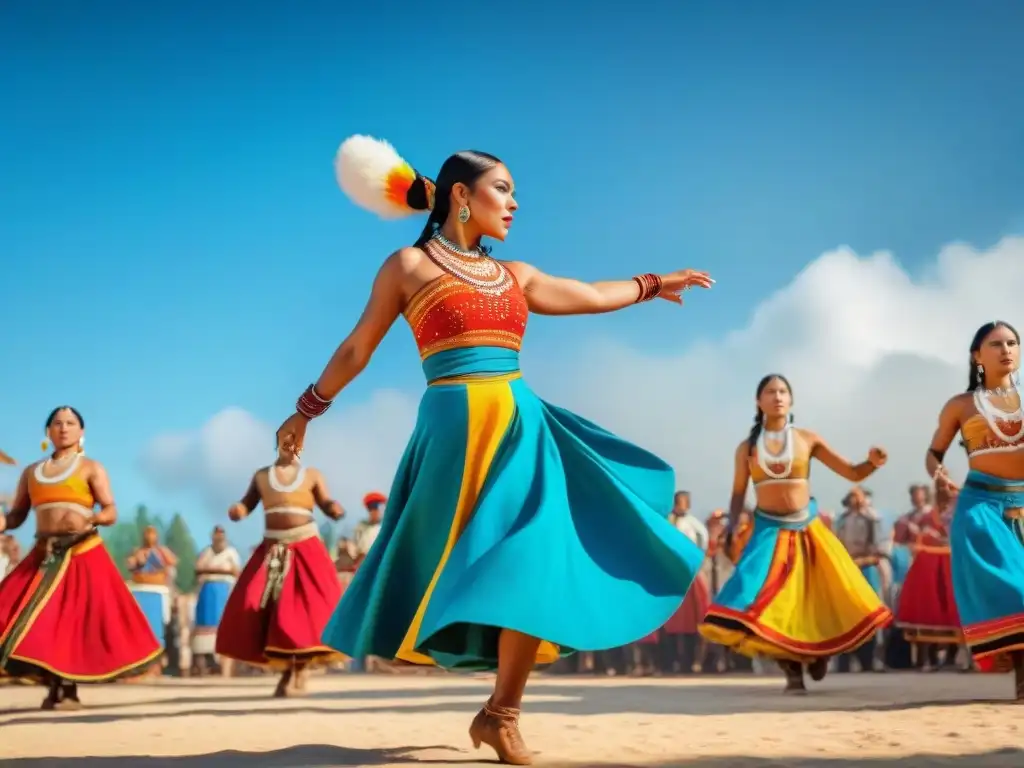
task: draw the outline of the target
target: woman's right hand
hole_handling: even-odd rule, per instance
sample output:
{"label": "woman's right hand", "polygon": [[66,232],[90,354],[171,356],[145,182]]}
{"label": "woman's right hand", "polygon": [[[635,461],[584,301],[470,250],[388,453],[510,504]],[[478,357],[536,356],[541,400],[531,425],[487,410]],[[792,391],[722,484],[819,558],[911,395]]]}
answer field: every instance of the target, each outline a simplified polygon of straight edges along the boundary
{"label": "woman's right hand", "polygon": [[306,431],[309,421],[305,416],[297,412],[287,418],[277,431],[276,436],[278,446],[291,456],[294,461],[301,457]]}
{"label": "woman's right hand", "polygon": [[959,493],[959,488],[950,478],[945,468],[941,466],[935,473],[934,478],[936,486],[936,490],[940,493],[948,495],[954,495]]}

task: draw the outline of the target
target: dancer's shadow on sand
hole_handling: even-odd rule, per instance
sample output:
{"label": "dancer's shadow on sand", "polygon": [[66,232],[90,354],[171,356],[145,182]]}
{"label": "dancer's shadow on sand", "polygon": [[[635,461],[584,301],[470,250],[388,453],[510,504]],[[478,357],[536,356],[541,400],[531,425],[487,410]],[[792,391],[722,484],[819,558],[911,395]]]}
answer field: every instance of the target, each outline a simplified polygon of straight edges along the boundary
{"label": "dancer's shadow on sand", "polygon": [[[494,760],[481,759],[448,747],[407,748],[388,750],[373,749],[363,750],[324,745],[302,745],[274,751],[257,753],[233,751],[174,757],[129,756],[121,757],[43,758],[4,760],[5,766],[16,768],[324,768],[328,766],[451,765],[496,764]],[[655,764],[645,763],[644,768],[904,768],[1018,768],[1024,764],[1024,751],[1006,749],[971,755],[953,756],[918,755],[887,759],[809,757],[755,758],[728,756]],[[640,768],[639,764],[547,761],[539,756],[547,768]],[[424,759],[414,754],[425,750],[451,750],[451,757]]]}
{"label": "dancer's shadow on sand", "polygon": [[[326,768],[330,766],[345,766],[418,765],[448,765],[454,762],[466,762],[466,754],[450,746],[410,747],[391,749],[357,749],[326,745],[299,745],[278,750],[262,752],[247,752],[228,750],[208,754],[167,757],[153,756],[26,758],[3,760],[4,768]],[[451,757],[440,759],[417,759],[415,752],[443,750],[451,752]]]}

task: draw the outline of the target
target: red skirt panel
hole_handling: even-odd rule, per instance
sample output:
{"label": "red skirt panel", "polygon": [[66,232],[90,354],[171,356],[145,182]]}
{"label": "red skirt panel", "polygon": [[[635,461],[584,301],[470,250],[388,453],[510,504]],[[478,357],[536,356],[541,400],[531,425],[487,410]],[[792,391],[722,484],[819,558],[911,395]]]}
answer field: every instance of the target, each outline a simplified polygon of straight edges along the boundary
{"label": "red skirt panel", "polygon": [[[315,533],[300,541],[285,543],[265,539],[249,559],[228,599],[217,632],[216,653],[253,665],[286,668],[294,659],[306,662],[323,662],[346,658],[321,642],[321,635],[342,593],[334,563],[322,541]],[[278,562],[283,569],[283,577],[277,578]]]}
{"label": "red skirt panel", "polygon": [[959,642],[961,638],[961,626],[953,593],[951,559],[948,550],[934,549],[923,549],[917,553],[907,573],[900,594],[896,615],[896,624],[904,631],[909,641],[925,643],[944,643]]}
{"label": "red skirt panel", "polygon": [[666,623],[663,628],[666,633],[671,635],[690,634],[694,635],[698,634],[698,624],[703,621],[710,605],[710,595],[707,582],[703,573],[698,573],[678,610]]}
{"label": "red skirt panel", "polygon": [[52,539],[52,550],[48,555],[46,542],[40,542],[10,575],[0,583],[0,669],[10,676],[42,678],[47,672],[73,682],[103,682],[141,672],[161,656],[162,649],[139,606],[125,584],[99,535],[88,534],[83,537],[61,537]]}

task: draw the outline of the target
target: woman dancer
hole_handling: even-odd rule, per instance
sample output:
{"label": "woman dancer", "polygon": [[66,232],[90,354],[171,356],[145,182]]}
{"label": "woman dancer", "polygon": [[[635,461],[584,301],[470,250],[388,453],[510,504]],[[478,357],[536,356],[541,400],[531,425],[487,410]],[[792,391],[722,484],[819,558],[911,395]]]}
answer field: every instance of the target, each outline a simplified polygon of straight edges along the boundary
{"label": "woman dancer", "polygon": [[812,457],[845,479],[860,483],[886,462],[885,451],[872,447],[867,460],[856,466],[835,453],[817,434],[791,426],[792,389],[784,376],[773,374],[764,377],[757,386],[757,414],[749,438],[737,447],[730,515],[734,523],[741,513],[749,482],[753,481],[757,503],[751,535],[731,577],[710,608],[700,629],[704,637],[749,656],[764,655],[778,660],[787,676],[786,692],[805,693],[803,664],[814,680],[824,679],[829,657],[858,648],[891,621],[891,615],[834,534],[821,521],[808,483]]}
{"label": "woman dancer", "polygon": [[32,677],[49,685],[49,693],[42,705],[44,709],[77,709],[80,705],[77,689],[78,682],[104,682],[142,670],[160,655],[161,649],[135,599],[130,594],[96,529],[116,522],[117,513],[106,472],[100,462],[83,457],[84,421],[76,410],[66,405],[52,411],[45,425],[54,450],[50,457],[27,468],[21,477],[11,509],[5,517],[0,516],[0,531],[20,528],[34,506],[37,518],[36,547],[0,585],[0,669],[11,676]]}
{"label": "woman dancer", "polygon": [[[935,652],[934,645],[956,648],[962,636],[953,587],[948,527],[952,515],[940,513],[940,505],[935,505],[917,518],[914,538],[910,545],[913,558],[900,591],[896,614],[896,625],[904,634],[906,640],[917,648],[918,658],[922,659],[926,670],[933,669],[929,659]],[[951,511],[955,496],[942,505],[947,511]]]}
{"label": "woman dancer", "polygon": [[1020,336],[1007,322],[995,321],[978,328],[970,347],[970,377],[967,391],[950,399],[940,413],[938,425],[926,457],[926,466],[942,492],[958,491],[942,463],[952,441],[959,431],[967,454],[970,471],[959,496],[950,528],[953,588],[966,642],[976,662],[982,669],[1015,670],[1015,701],[1024,703],[1024,416],[1017,374],[1020,363]]}
{"label": "woman dancer", "polygon": [[504,241],[517,206],[510,170],[492,155],[466,150],[446,159],[435,183],[414,172],[386,143],[355,136],[340,147],[337,169],[341,186],[356,202],[385,216],[431,210],[426,226],[413,247],[402,248],[384,261],[361,319],[277,434],[285,450],[301,451],[308,420],[325,412],[338,393],[364,368],[377,345],[400,315],[407,319],[417,343],[428,384],[413,435],[396,475],[377,541],[350,584],[325,634],[325,642],[353,657],[372,655],[450,668],[498,670],[494,693],[471,723],[473,744],[488,743],[505,763],[528,764],[533,760],[518,730],[519,708],[528,676],[536,663],[549,663],[576,650],[597,650],[627,645],[660,627],[678,608],[703,559],[703,553],[668,521],[675,476],[668,464],[575,415],[538,399],[519,376],[519,351],[529,312],[558,315],[609,312],[659,297],[680,303],[683,288],[712,284],[707,274],[690,270],[591,284],[552,277],[525,263],[496,261],[480,243],[484,236]]}
{"label": "woman dancer", "polygon": [[341,661],[341,656],[321,642],[321,634],[342,593],[333,562],[313,519],[315,506],[334,521],[344,516],[341,506],[331,498],[320,471],[303,467],[290,455],[280,450],[275,464],[255,472],[244,498],[229,509],[229,517],[236,522],[245,518],[262,502],[265,515],[264,539],[251,555],[226,603],[216,637],[215,653],[247,664],[283,670],[274,697],[296,696],[305,694],[306,671],[311,664]]}

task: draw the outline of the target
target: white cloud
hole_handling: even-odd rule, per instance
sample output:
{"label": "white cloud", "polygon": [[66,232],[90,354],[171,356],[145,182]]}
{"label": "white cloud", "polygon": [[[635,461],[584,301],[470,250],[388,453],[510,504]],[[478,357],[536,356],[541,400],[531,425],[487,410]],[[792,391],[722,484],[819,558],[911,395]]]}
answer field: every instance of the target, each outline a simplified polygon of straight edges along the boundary
{"label": "white cloud", "polygon": [[[905,506],[907,485],[924,478],[923,458],[939,409],[948,397],[966,387],[969,341],[978,325],[997,318],[1022,326],[1021,298],[1024,294],[1024,238],[1008,238],[984,253],[962,244],[947,246],[920,279],[912,279],[887,252],[862,257],[845,248],[823,254],[755,311],[748,326],[716,340],[699,340],[684,353],[673,357],[645,356],[612,341],[599,340],[559,361],[558,370],[543,365],[525,372],[539,394],[657,452],[677,468],[679,486],[691,489],[699,509],[725,505],[731,481],[733,449],[749,429],[754,413],[754,389],[759,378],[770,370],[784,373],[794,385],[796,421],[817,431],[842,454],[860,461],[873,443],[889,449],[890,463],[867,483],[883,507],[900,510]],[[307,452],[309,462],[323,468],[337,496],[352,506],[368,488],[386,489],[415,418],[415,399],[397,392],[379,392],[366,402],[344,406],[310,430]],[[152,442],[144,460],[150,476],[166,487],[198,487],[210,501],[223,506],[242,492],[253,468],[265,462],[273,444],[273,428],[242,411],[233,408],[216,415],[194,434],[160,436]],[[818,464],[811,475],[816,493],[825,508],[834,507],[847,485]],[[949,462],[955,471],[967,466],[954,445]],[[701,327],[697,309],[685,322]]]}

